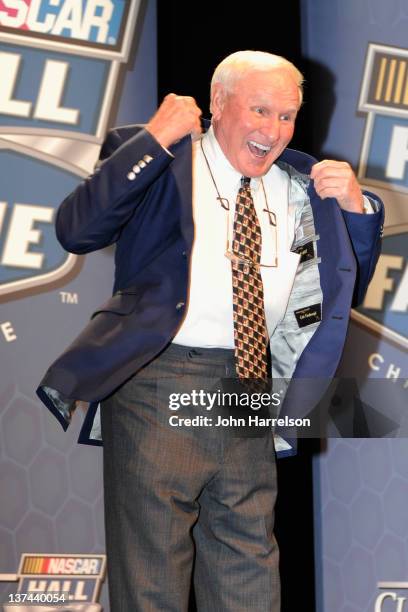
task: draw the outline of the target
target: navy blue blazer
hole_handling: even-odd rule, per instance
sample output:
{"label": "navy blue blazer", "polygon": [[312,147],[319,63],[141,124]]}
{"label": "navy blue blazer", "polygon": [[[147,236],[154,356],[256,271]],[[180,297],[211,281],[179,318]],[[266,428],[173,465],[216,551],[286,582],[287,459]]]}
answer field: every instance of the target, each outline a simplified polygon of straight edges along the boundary
{"label": "navy blue blazer", "polygon": [[[190,137],[184,138],[170,148],[171,155],[163,149],[147,131],[137,126],[127,126],[110,131],[101,151],[101,162],[93,174],[82,182],[63,202],[58,211],[56,222],[57,237],[64,248],[71,253],[84,254],[116,243],[114,292],[112,297],[94,312],[88,325],[58,359],[51,365],[37,389],[38,395],[66,429],[70,421],[76,400],[98,402],[109,395],[162,350],[173,338],[182,321],[188,297],[189,262],[194,234],[192,211],[192,150]],[[308,189],[316,230],[320,237],[317,243],[320,279],[323,296],[323,316],[321,324],[298,360],[293,377],[333,377],[344,345],[352,299],[355,304],[362,300],[378,259],[383,221],[383,207],[374,215],[364,215],[342,211],[335,200],[320,200],[311,180]],[[279,159],[307,176],[315,160],[304,153],[286,149]]]}

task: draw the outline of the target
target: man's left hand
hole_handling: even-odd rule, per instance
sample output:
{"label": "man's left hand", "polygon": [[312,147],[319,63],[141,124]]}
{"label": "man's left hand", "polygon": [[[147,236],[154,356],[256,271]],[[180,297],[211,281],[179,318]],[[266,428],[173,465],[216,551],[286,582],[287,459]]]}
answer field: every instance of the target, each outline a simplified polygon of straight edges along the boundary
{"label": "man's left hand", "polygon": [[355,175],[351,167],[347,162],[331,160],[324,160],[312,166],[311,177],[314,181],[314,186],[317,193],[321,199],[332,197],[336,199],[342,209],[350,212],[363,213],[363,195]]}

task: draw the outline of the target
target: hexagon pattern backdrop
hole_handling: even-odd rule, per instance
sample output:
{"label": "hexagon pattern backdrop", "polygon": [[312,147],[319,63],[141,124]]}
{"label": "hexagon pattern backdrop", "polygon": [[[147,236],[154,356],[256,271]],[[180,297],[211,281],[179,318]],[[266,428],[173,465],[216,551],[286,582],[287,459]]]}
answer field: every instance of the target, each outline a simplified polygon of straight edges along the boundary
{"label": "hexagon pattern backdrop", "polygon": [[[53,225],[56,209],[62,199],[93,168],[106,128],[113,124],[144,123],[157,106],[156,1],[150,0],[142,6],[139,0],[110,0],[103,2],[80,2],[81,10],[62,11],[65,3],[33,2],[26,0],[20,3],[0,2],[0,196],[0,575],[16,576],[23,553],[37,553],[36,563],[45,567],[48,561],[45,555],[75,555],[78,563],[82,561],[81,555],[92,555],[94,564],[100,564],[100,553],[104,554],[102,474],[102,452],[100,448],[81,446],[76,443],[83,417],[79,412],[66,433],[35,396],[35,389],[49,365],[83,328],[92,312],[111,295],[113,276],[112,250],[108,249],[84,257],[68,256],[57,243]],[[84,601],[89,583],[73,577],[66,585]],[[0,581],[0,602],[8,600],[8,594],[16,592],[19,583]],[[106,583],[96,599],[105,610],[109,610]],[[50,30],[44,34],[42,23],[47,23]]]}
{"label": "hexagon pattern backdrop", "polygon": [[[407,273],[408,187],[408,3],[404,0],[302,0],[303,51],[310,64],[324,79],[312,85],[314,97],[306,103],[316,106],[315,125],[321,141],[316,143],[324,158],[345,159],[352,164],[366,188],[379,194],[385,203],[386,215],[383,252],[364,304],[354,313],[339,373],[349,377],[376,377],[404,386],[408,397],[407,375],[408,297]],[[408,439],[371,439],[367,440],[331,440],[314,462],[315,496],[316,570],[317,612],[406,612],[408,608]]]}
{"label": "hexagon pattern backdrop", "polygon": [[[318,461],[315,467],[316,541],[317,555],[319,560],[318,575],[319,612],[333,610],[341,612],[393,612],[397,610],[398,598],[406,597],[408,569],[408,447],[407,440],[331,440],[327,454]],[[381,602],[381,598],[387,593],[391,594]]]}

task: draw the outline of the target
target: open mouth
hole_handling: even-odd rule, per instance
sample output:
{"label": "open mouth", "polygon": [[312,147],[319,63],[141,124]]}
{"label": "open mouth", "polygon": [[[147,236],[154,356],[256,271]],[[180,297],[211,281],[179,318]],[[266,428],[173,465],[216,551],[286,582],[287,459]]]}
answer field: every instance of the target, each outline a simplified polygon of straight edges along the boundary
{"label": "open mouth", "polygon": [[271,150],[271,146],[264,145],[251,140],[252,141],[248,141],[248,147],[251,153],[255,156],[261,158],[265,157],[270,151]]}

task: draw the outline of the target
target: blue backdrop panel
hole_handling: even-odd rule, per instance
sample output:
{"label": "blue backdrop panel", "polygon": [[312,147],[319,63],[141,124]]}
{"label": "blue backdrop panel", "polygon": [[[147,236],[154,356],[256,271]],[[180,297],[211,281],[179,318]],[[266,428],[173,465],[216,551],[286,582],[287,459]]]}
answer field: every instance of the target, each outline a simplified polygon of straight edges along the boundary
{"label": "blue backdrop panel", "polygon": [[[102,43],[94,26],[85,33],[68,27],[58,33],[29,30],[16,17],[24,4],[0,2],[0,62],[3,71],[0,86],[0,490],[0,603],[20,587],[41,590],[53,589],[69,591],[70,603],[95,601],[88,610],[108,609],[106,586],[99,593],[105,570],[104,546],[101,448],[79,446],[76,442],[83,417],[80,409],[66,434],[35,396],[35,389],[50,363],[73,339],[87,322],[91,313],[111,295],[113,276],[113,249],[108,249],[82,257],[70,256],[57,243],[54,227],[55,213],[60,202],[91,169],[108,125],[145,122],[156,109],[156,2],[149,0],[141,9],[139,1],[107,0],[100,2],[73,2],[67,15],[73,24],[77,15],[84,16],[88,6],[96,7],[96,18],[106,9],[110,20]],[[26,2],[27,6],[40,7],[36,22],[57,19],[67,0],[56,5],[46,0],[39,3]],[[38,110],[41,86],[47,67],[57,75],[54,88],[49,89]]]}
{"label": "blue backdrop panel", "polygon": [[[332,112],[321,147],[322,156],[348,160],[359,174],[360,180],[367,188],[380,194],[386,204],[386,222],[384,246],[379,266],[364,304],[354,313],[340,373],[349,376],[383,377],[403,386],[407,376],[407,279],[408,177],[407,144],[408,94],[407,76],[408,48],[408,5],[403,0],[359,0],[303,0],[303,18],[304,52],[313,66],[328,77],[315,85],[315,96],[320,91],[323,99],[332,101]],[[331,440],[314,464],[316,517],[317,594],[319,612],[393,612],[405,609],[408,592],[408,440],[369,440]],[[321,115],[315,117],[316,125],[321,126]],[[313,107],[317,99],[306,102]]]}

